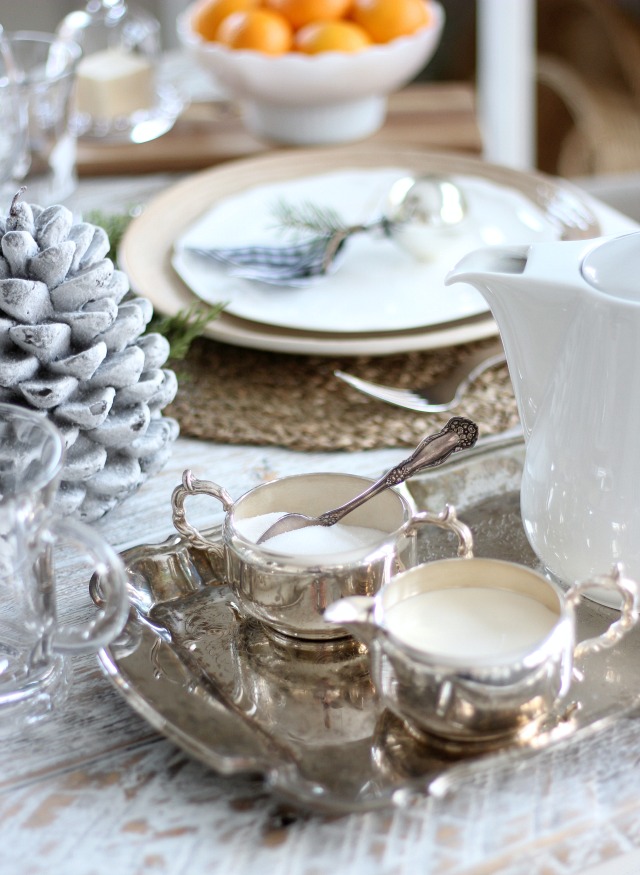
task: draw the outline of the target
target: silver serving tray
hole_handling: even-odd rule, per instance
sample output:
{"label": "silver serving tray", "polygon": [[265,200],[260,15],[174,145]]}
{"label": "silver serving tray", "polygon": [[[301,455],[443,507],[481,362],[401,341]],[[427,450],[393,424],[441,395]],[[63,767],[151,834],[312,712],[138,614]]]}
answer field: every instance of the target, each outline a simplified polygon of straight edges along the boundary
{"label": "silver serving tray", "polygon": [[[132,707],[173,742],[221,774],[258,773],[275,793],[302,806],[334,812],[361,811],[408,803],[432,793],[440,796],[482,770],[507,766],[511,768],[543,750],[565,745],[608,727],[621,718],[640,715],[640,685],[637,678],[640,661],[640,628],[634,630],[616,648],[584,658],[578,665],[568,698],[532,735],[509,741],[494,749],[467,751],[463,756],[414,737],[398,719],[380,707],[370,681],[366,648],[352,641],[333,643],[296,643],[269,633],[254,621],[241,619],[232,604],[228,587],[222,581],[223,559],[221,545],[206,553],[190,549],[178,535],[161,544],[139,546],[124,553],[133,608],[123,635],[98,655],[102,667]],[[411,481],[407,491],[418,509],[440,510],[449,501],[474,531],[476,555],[507,559],[535,567],[537,562],[524,536],[519,510],[519,487],[524,451],[520,439],[492,443]],[[585,599],[578,611],[578,638],[599,634],[616,613]],[[449,534],[433,529],[420,540],[420,557],[435,558],[454,554]],[[219,538],[220,530],[210,530],[212,539]]]}

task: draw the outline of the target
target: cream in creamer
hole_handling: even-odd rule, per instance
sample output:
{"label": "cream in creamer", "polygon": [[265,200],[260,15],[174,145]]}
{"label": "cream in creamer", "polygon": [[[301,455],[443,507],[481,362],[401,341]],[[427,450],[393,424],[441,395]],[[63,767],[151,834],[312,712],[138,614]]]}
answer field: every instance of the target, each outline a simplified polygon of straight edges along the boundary
{"label": "cream in creamer", "polygon": [[511,590],[477,586],[446,588],[422,592],[393,604],[385,613],[385,625],[395,638],[412,647],[431,655],[472,661],[528,651],[549,634],[559,618],[558,614],[534,598]]}

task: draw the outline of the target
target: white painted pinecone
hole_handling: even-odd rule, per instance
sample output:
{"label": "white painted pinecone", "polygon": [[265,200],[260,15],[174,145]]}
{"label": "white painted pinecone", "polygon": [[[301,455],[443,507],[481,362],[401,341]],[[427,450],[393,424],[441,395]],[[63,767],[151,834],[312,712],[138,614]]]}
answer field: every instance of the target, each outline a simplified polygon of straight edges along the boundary
{"label": "white painted pinecone", "polygon": [[20,202],[16,195],[8,217],[0,222],[0,400],[43,411],[63,433],[68,450],[57,500],[59,512],[93,522],[133,492],[166,462],[178,433],[177,421],[163,416],[161,411],[174,397],[178,386],[174,372],[163,368],[169,353],[168,341],[157,333],[143,334],[153,312],[151,302],[130,292],[127,276],[105,257],[111,245],[104,229],[85,222],[73,224],[71,212],[63,206],[41,207]]}

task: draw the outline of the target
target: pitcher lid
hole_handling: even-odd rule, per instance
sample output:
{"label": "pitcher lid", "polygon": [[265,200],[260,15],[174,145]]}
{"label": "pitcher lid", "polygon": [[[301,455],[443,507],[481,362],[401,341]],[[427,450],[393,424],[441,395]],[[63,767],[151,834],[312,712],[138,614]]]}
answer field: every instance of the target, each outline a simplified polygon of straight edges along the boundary
{"label": "pitcher lid", "polygon": [[581,272],[586,282],[596,289],[611,296],[640,302],[640,232],[633,232],[610,239],[591,250],[582,261]]}

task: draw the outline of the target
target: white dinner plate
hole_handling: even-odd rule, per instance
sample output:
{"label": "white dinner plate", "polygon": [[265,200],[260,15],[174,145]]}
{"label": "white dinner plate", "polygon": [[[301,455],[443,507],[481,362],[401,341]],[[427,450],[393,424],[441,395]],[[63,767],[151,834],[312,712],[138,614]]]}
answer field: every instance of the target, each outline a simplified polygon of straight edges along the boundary
{"label": "white dinner plate", "polygon": [[[554,226],[554,236],[566,239],[597,235],[600,225],[580,192],[569,184],[550,177],[498,167],[470,157],[412,150],[357,145],[337,148],[276,151],[265,156],[231,162],[189,176],[155,198],[129,226],[119,252],[120,263],[127,272],[133,289],[151,300],[157,312],[171,316],[199,299],[171,267],[175,243],[224,199],[233,199],[258,187],[307,179],[354,168],[367,172],[399,167],[415,173],[432,173],[467,177],[516,192],[543,215],[546,222]],[[281,352],[323,355],[381,355],[460,344],[497,334],[497,329],[484,304],[476,304],[476,311],[458,312],[457,317],[417,324],[399,329],[386,322],[377,329],[326,330],[265,323],[264,317],[249,319],[228,311],[207,326],[206,336],[231,344]],[[222,293],[216,300],[228,300]]]}
{"label": "white dinner plate", "polygon": [[172,262],[179,275],[197,296],[209,303],[227,300],[226,312],[251,321],[300,330],[345,333],[395,331],[439,325],[489,312],[485,299],[469,284],[444,285],[445,274],[465,253],[488,244],[519,244],[558,239],[558,228],[545,211],[517,190],[478,177],[454,177],[464,194],[469,209],[463,222],[456,228],[434,233],[424,260],[418,260],[392,240],[372,233],[354,235],[345,246],[345,253],[336,272],[303,287],[267,285],[232,276],[227,268],[190,251],[195,248],[285,245],[293,239],[276,226],[277,205],[283,203],[298,209],[307,204],[335,212],[346,226],[371,223],[383,216],[387,195],[394,182],[413,173],[412,168],[388,167],[371,169],[349,168],[295,180],[260,185],[219,201],[178,238]]}

